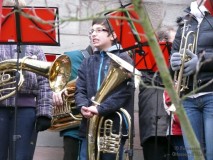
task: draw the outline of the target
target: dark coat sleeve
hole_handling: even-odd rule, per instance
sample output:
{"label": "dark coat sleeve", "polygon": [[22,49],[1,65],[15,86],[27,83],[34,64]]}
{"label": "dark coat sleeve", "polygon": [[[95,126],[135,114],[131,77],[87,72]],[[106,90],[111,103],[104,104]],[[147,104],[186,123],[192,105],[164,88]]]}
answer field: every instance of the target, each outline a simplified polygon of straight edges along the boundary
{"label": "dark coat sleeve", "polygon": [[179,26],[176,33],[174,41],[173,40],[172,46],[171,55],[176,52],[179,52],[181,40],[182,33],[181,30],[181,26]]}
{"label": "dark coat sleeve", "polygon": [[98,107],[98,111],[99,115],[104,116],[109,115],[109,114],[114,112],[120,108],[127,108],[125,109],[129,110],[128,106],[126,105],[129,99],[131,99],[131,86],[129,85],[127,80],[124,81],[124,82],[119,85],[116,89],[109,93],[109,95]]}
{"label": "dark coat sleeve", "polygon": [[78,108],[79,109],[83,106],[88,106],[89,104],[89,99],[87,97],[87,88],[86,73],[86,69],[85,71],[84,66],[86,66],[86,60],[84,60],[81,65],[78,71],[78,77],[76,81],[76,86],[75,97],[75,101],[76,105]]}

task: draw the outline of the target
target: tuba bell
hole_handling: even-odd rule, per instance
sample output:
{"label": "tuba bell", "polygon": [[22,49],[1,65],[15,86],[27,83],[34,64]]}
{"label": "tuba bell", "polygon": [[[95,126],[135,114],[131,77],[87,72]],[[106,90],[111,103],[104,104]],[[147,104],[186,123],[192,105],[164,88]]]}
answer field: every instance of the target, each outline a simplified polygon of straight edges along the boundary
{"label": "tuba bell", "polygon": [[[69,57],[65,55],[60,55],[53,63],[51,62],[46,62],[33,59],[30,57],[25,57],[21,59],[19,59],[18,63],[18,67],[20,70],[18,71],[19,75],[17,75],[17,59],[11,59],[0,62],[0,101],[2,101],[10,97],[11,96],[15,95],[16,91],[16,83],[18,84],[18,89],[20,89],[24,81],[24,77],[22,73],[22,70],[24,70],[36,73],[45,77],[48,78],[50,87],[54,92],[58,92],[62,90],[66,85],[69,80],[71,70]],[[17,83],[17,78],[15,77],[19,77],[19,79]]]}
{"label": "tuba bell", "polygon": [[[94,115],[93,117],[89,119],[88,133],[87,140],[88,146],[87,144],[88,150],[88,159],[91,160],[96,160],[100,159],[100,154],[101,152],[106,153],[113,153],[117,154],[119,152],[118,149],[120,148],[121,130],[120,131],[117,135],[111,132],[111,129],[113,125],[112,121],[105,119],[103,122],[103,117],[99,117],[101,116]],[[131,73],[135,70],[135,74],[140,75],[142,74],[138,71],[139,70],[134,69],[132,65],[115,55],[111,53],[107,53],[108,56],[113,60],[109,68],[108,73],[102,83],[100,88],[96,94],[92,101],[94,105],[98,105],[105,99],[109,92],[110,92],[118,86],[125,80],[130,78],[132,75]],[[130,129],[131,127],[131,118],[128,113],[125,109],[121,108],[120,111],[116,112],[121,119],[121,112],[125,113],[124,115],[129,123],[128,125]],[[129,137],[132,135],[131,130],[129,130],[128,133]],[[104,124],[104,128],[102,130],[101,128],[102,124]],[[101,133],[101,130],[106,131],[103,133]],[[117,144],[113,146],[112,144]],[[114,147],[117,149],[112,149]],[[118,159],[118,155],[117,158],[115,159]]]}

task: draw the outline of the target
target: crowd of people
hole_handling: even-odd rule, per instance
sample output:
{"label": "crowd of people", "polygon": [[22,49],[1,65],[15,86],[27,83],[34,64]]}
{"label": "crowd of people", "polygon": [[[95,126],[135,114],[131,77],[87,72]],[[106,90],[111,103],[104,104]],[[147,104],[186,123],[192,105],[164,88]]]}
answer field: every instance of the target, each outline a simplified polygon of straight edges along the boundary
{"label": "crowd of people", "polygon": [[[126,117],[122,113],[118,113],[124,123],[120,124],[120,119],[114,115],[121,109],[125,109],[131,116],[133,114],[134,100],[133,94],[135,88],[131,85],[134,76],[130,74],[123,78],[119,77],[120,81],[112,90],[108,90],[107,94],[101,92],[105,86],[110,71],[112,71],[112,58],[106,53],[109,52],[133,66],[133,59],[129,56],[128,52],[121,52],[123,47],[119,44],[117,36],[107,18],[102,18],[93,20],[89,33],[89,39],[91,43],[85,50],[76,50],[64,52],[69,58],[71,62],[71,75],[69,81],[76,80],[75,89],[72,95],[75,101],[75,105],[78,113],[82,115],[82,119],[79,126],[73,127],[60,131],[60,136],[63,136],[64,160],[86,160],[94,156],[93,149],[97,152],[96,147],[93,148],[94,139],[89,131],[92,122],[96,123],[97,117],[105,117],[106,126],[110,127],[106,119],[112,120],[113,124],[112,128],[107,128],[105,138],[109,135],[118,135],[121,129],[117,153],[103,151],[99,147],[100,153],[99,157],[102,160],[124,159],[125,145],[127,138],[128,128],[134,126],[128,126]],[[213,159],[213,141],[211,137],[213,118],[213,90],[212,86],[213,70],[212,66],[213,60],[213,17],[204,5],[205,1],[197,0],[190,3],[189,7],[184,10],[185,16],[177,18],[177,30],[172,27],[163,27],[155,33],[159,42],[165,42],[169,44],[169,68],[172,78],[176,72],[178,73],[183,64],[183,77],[189,78],[188,88],[180,92],[180,98],[185,97],[181,101],[184,109],[201,148],[204,158],[207,160]],[[0,160],[32,160],[34,154],[38,133],[51,127],[52,123],[54,107],[63,107],[65,102],[62,96],[66,95],[67,88],[57,93],[51,89],[48,79],[43,76],[36,73],[24,70],[22,75],[12,67],[10,72],[7,68],[2,68],[6,71],[0,71],[0,89],[11,87],[15,88],[15,93],[1,100],[0,101]],[[164,87],[160,74],[150,71],[142,71],[141,81],[146,85],[140,86],[138,95],[140,139],[144,157],[144,160],[193,160],[197,155],[196,148],[191,147],[185,133],[188,131],[182,129],[178,117],[175,112],[175,107],[172,103],[168,94]],[[43,51],[39,46],[29,45],[0,45],[0,64],[6,60],[28,57],[32,57],[45,63],[46,59]],[[186,40],[182,37],[190,32],[196,33],[196,37],[189,37],[188,43],[196,42],[194,49],[188,48],[184,49],[182,45]],[[183,63],[182,57],[183,49],[189,58]],[[10,76],[16,83],[5,83]],[[24,81],[20,88],[17,87],[18,83],[24,76]],[[11,90],[4,90],[0,95],[7,95]],[[12,5],[5,1],[4,5]],[[25,5],[25,3],[20,1],[20,5]],[[99,127],[94,124],[95,129]],[[174,88],[176,84],[174,81]]]}

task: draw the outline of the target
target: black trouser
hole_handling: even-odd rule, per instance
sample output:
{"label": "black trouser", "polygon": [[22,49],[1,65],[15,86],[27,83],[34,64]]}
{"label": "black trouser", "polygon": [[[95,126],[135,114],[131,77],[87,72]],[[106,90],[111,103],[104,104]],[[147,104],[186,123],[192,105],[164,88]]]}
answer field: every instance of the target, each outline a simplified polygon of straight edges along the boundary
{"label": "black trouser", "polygon": [[154,136],[149,138],[143,143],[143,148],[144,160],[177,160],[177,157],[175,157],[171,155],[175,155],[171,153],[175,152],[172,146],[170,144],[170,154],[168,154],[168,141],[167,137],[157,137],[157,142],[156,139]]}
{"label": "black trouser", "polygon": [[63,160],[78,160],[80,146],[80,142],[79,139],[74,138],[67,136],[66,135],[63,139],[64,147],[64,156]]}

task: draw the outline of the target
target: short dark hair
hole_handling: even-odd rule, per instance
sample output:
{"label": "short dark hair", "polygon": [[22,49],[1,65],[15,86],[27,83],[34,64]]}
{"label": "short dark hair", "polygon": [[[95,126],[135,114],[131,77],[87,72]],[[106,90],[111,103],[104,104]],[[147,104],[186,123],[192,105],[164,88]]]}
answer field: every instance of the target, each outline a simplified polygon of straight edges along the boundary
{"label": "short dark hair", "polygon": [[[96,18],[98,19],[93,19],[92,26],[96,24],[99,24],[104,26],[109,32],[108,31],[108,36],[112,34],[114,31],[112,26],[107,18]],[[115,38],[112,43],[112,45],[114,45],[118,43],[118,39],[116,38]]]}
{"label": "short dark hair", "polygon": [[109,31],[109,35],[113,33],[114,31],[108,19],[104,18],[96,18],[98,19],[94,19],[92,23],[92,26],[96,24],[98,24],[102,25]]}
{"label": "short dark hair", "polygon": [[[112,26],[107,18],[95,18],[97,19],[93,19],[92,24],[92,26],[96,24],[99,24],[105,27],[109,32],[108,36],[112,34],[114,31],[112,27]],[[116,38],[112,41],[112,45],[117,45],[115,44],[119,43],[117,38]]]}

